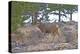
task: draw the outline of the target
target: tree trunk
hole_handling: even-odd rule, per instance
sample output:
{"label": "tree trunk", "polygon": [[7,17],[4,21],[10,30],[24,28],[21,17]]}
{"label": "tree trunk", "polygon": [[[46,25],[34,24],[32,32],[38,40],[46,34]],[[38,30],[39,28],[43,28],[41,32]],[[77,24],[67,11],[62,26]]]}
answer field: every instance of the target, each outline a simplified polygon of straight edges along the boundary
{"label": "tree trunk", "polygon": [[60,11],[59,9],[59,18],[58,22],[62,21],[61,20],[60,17],[61,19]]}
{"label": "tree trunk", "polygon": [[72,10],[70,10],[70,21],[72,21]]}
{"label": "tree trunk", "polygon": [[34,23],[33,20],[34,22],[34,17],[32,13],[32,24]]}
{"label": "tree trunk", "polygon": [[32,23],[34,26],[37,22],[37,13],[35,12],[33,13],[32,14]]}
{"label": "tree trunk", "polygon": [[72,13],[70,13],[70,21],[72,21]]}

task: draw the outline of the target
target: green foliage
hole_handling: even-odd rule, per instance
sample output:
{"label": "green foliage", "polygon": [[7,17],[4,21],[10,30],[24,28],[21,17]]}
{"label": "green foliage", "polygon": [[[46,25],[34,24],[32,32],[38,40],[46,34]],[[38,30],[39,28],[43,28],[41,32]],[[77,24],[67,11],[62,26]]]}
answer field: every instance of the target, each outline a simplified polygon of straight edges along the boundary
{"label": "green foliage", "polygon": [[73,13],[77,11],[78,11],[78,6],[76,5],[64,5],[65,11],[66,9],[68,13]]}
{"label": "green foliage", "polygon": [[[56,15],[59,15],[59,22],[60,20],[61,14],[60,16],[61,12],[63,12],[65,17],[66,17],[66,14],[70,14],[71,15],[70,19],[71,17],[72,19],[72,14],[78,11],[78,9],[77,5],[73,5],[63,4],[49,4],[49,9],[50,7],[51,11],[58,11],[60,12]],[[65,10],[66,10],[66,11],[65,12]]]}
{"label": "green foliage", "polygon": [[73,5],[63,4],[50,4],[48,5],[51,11],[59,10],[62,11],[65,9],[68,10],[78,11],[78,9],[77,5]]}
{"label": "green foliage", "polygon": [[48,5],[51,11],[54,11],[58,9],[57,4],[52,5],[54,4],[50,4]]}
{"label": "green foliage", "polygon": [[12,25],[11,29],[12,31],[16,31],[16,30],[20,25],[21,27],[21,25],[24,20],[25,19],[21,18],[22,13],[24,13],[26,11],[31,11],[33,13],[37,11],[38,11],[39,7],[39,4],[35,3],[31,3],[23,2],[12,2],[12,7],[11,5],[12,8],[11,13],[12,11],[11,18],[12,16],[11,21],[11,27]]}
{"label": "green foliage", "polygon": [[[55,10],[59,11],[62,11],[64,13],[66,12],[63,10],[67,10],[68,14],[72,9],[72,13],[73,12],[77,11],[78,7],[77,9],[77,5],[73,5],[59,4],[48,4],[48,8],[50,8],[50,10],[46,10],[47,7],[45,3],[44,4],[42,3],[33,3],[29,2],[31,3],[27,2],[19,2],[15,1],[15,3],[13,0],[11,8],[11,27],[12,33],[14,30],[15,32],[18,27],[22,26],[22,22],[26,19],[28,19],[28,17],[26,18],[22,18],[20,17],[24,14],[23,13],[30,11],[32,15],[36,15],[34,14],[41,9],[41,8],[45,10],[45,17],[47,21],[49,17],[47,16],[48,14],[49,13],[53,11],[57,11]],[[59,13],[59,15],[60,15],[60,14]]]}

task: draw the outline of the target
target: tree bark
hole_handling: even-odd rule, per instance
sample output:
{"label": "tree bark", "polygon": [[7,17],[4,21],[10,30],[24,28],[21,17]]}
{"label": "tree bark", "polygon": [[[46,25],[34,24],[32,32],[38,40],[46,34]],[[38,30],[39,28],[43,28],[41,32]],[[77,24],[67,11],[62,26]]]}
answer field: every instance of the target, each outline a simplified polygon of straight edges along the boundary
{"label": "tree bark", "polygon": [[60,11],[59,9],[59,18],[58,22],[62,21],[61,20],[60,17],[61,19]]}
{"label": "tree bark", "polygon": [[72,13],[70,13],[70,21],[72,21]]}
{"label": "tree bark", "polygon": [[33,26],[34,17],[32,13],[32,24]]}
{"label": "tree bark", "polygon": [[37,13],[35,12],[33,13],[32,14],[32,23],[34,26],[37,22]]}

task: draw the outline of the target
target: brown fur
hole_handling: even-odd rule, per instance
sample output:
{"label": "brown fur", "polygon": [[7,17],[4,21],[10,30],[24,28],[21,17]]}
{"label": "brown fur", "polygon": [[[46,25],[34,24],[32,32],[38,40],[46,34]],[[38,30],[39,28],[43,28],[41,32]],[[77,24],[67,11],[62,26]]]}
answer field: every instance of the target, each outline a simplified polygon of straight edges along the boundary
{"label": "brown fur", "polygon": [[58,29],[59,29],[57,24],[49,23],[40,23],[38,26],[40,30],[44,33],[52,33],[54,35],[59,35],[59,33]]}

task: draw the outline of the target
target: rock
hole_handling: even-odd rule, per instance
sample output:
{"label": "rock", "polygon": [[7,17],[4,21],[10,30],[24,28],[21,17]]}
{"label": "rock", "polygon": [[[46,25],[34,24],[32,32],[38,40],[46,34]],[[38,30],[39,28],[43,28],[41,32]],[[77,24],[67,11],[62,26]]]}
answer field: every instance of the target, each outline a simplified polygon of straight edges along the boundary
{"label": "rock", "polygon": [[76,40],[78,35],[76,34],[78,34],[76,29],[75,26],[76,25],[66,25],[63,27],[64,35],[66,38],[67,42],[71,42],[75,40],[75,38]]}
{"label": "rock", "polygon": [[[21,33],[21,34],[24,34],[22,36],[24,36],[24,38],[23,39],[25,40],[26,45],[36,44],[36,43],[39,43],[39,40],[42,39],[45,36],[43,34],[38,27],[35,26],[31,26],[31,27],[22,27],[17,29],[17,32]],[[25,39],[24,39],[25,38]]]}
{"label": "rock", "polygon": [[[44,32],[41,31],[39,27],[35,26],[27,26],[29,25],[21,27],[17,29],[17,31],[11,34],[11,38],[12,44],[11,42],[12,46],[12,52],[22,52],[33,51],[48,50],[56,50],[71,49],[77,49],[78,47],[78,32],[77,27],[74,23],[73,25],[73,21],[71,24],[67,24],[67,21],[66,23],[65,23],[60,24],[62,23],[58,24],[61,26],[58,27],[58,31],[59,35],[52,35],[54,34],[50,32],[46,32],[44,35]],[[49,25],[51,25],[50,23]],[[47,24],[46,25],[47,27]]]}
{"label": "rock", "polygon": [[71,44],[72,43],[57,43],[59,44],[55,44],[54,49],[57,50],[69,49],[76,49],[77,47],[76,46]]}
{"label": "rock", "polygon": [[34,46],[32,45],[27,48],[27,51],[38,51],[47,50],[51,50],[52,48],[53,45],[54,47],[54,43],[40,43]]}
{"label": "rock", "polygon": [[46,34],[41,41],[43,43],[50,43],[54,42],[54,36],[51,34]]}

